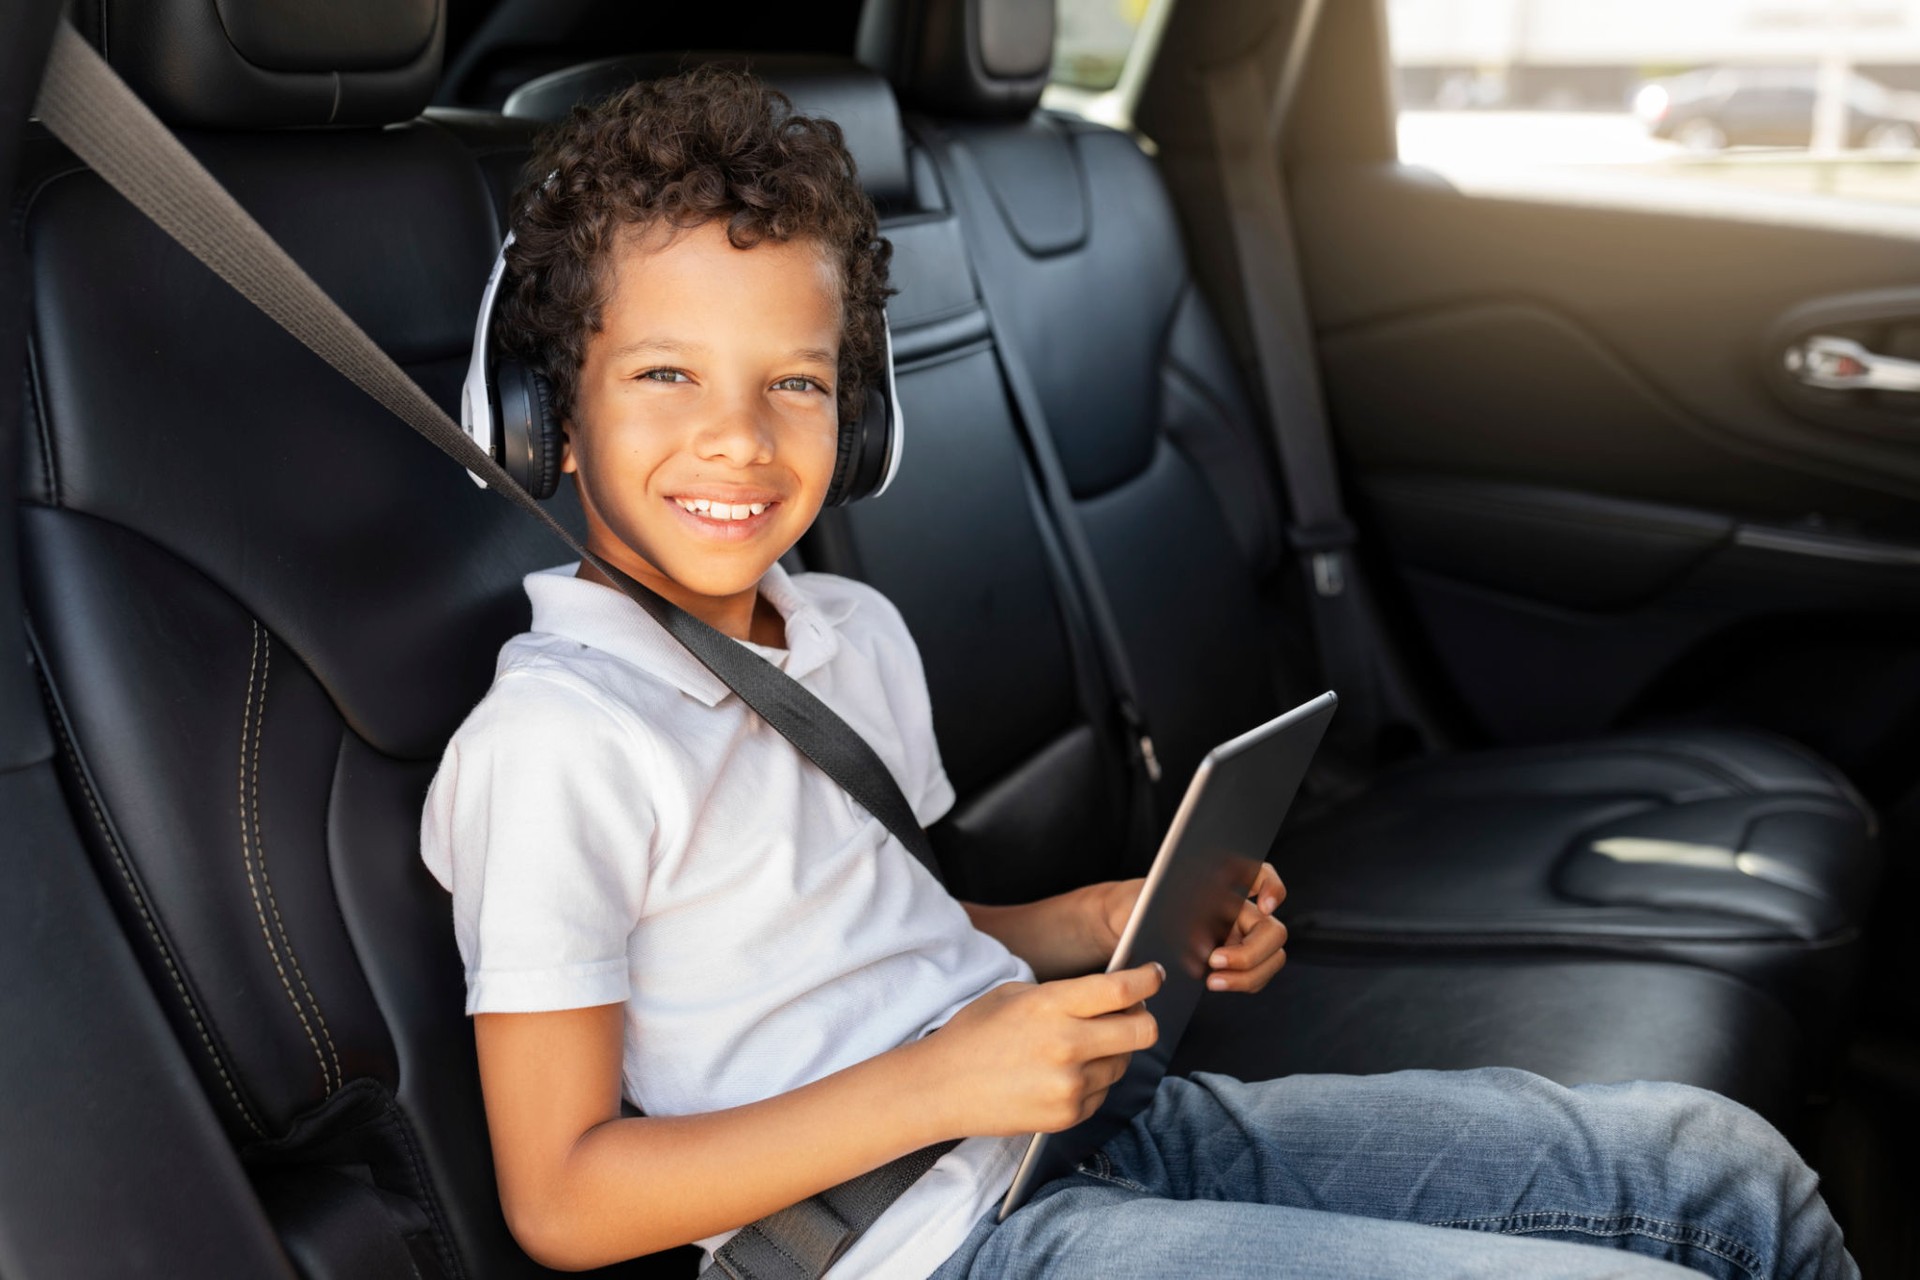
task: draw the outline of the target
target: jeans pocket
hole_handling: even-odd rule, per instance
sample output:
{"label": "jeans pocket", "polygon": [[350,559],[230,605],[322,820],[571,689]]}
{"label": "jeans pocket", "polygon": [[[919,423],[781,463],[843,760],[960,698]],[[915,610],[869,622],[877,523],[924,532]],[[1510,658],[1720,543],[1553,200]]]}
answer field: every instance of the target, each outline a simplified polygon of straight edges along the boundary
{"label": "jeans pocket", "polygon": [[1096,1150],[1076,1166],[1075,1173],[1143,1195],[1154,1195],[1150,1189],[1124,1176],[1116,1170],[1111,1159],[1104,1150]]}
{"label": "jeans pocket", "polygon": [[1112,1163],[1103,1150],[1096,1149],[1076,1165],[1075,1171],[1104,1180],[1112,1180]]}

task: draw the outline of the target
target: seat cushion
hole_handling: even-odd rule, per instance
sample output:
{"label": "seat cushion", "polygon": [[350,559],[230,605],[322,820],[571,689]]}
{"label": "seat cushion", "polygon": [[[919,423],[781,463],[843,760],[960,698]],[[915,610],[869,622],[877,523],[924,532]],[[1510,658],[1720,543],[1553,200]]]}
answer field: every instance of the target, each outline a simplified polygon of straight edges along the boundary
{"label": "seat cushion", "polygon": [[1791,1124],[1802,1092],[1806,1042],[1782,1005],[1737,979],[1695,967],[1595,959],[1442,956],[1381,962],[1293,959],[1258,996],[1206,995],[1174,1056],[1171,1071],[1213,1070],[1248,1079],[1321,1072],[1362,1074],[1419,1068],[1520,1067],[1568,1085],[1642,1079],[1669,1080],[1708,1088],[1744,1103],[1780,1124]]}
{"label": "seat cushion", "polygon": [[1794,1002],[1814,1001],[1850,968],[1877,868],[1872,815],[1847,782],[1824,763],[1788,742],[1751,733],[1677,729],[1608,737],[1569,745],[1471,753],[1425,761],[1390,772],[1365,792],[1285,832],[1274,856],[1290,891],[1289,924],[1301,946],[1353,949],[1578,949],[1688,959],[1778,986]]}

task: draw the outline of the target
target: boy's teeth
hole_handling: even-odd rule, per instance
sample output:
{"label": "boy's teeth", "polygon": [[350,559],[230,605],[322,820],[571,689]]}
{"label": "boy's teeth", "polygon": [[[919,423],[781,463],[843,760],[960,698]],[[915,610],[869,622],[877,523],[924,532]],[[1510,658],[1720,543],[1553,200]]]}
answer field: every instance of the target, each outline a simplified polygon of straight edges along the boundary
{"label": "boy's teeth", "polygon": [[703,498],[691,499],[677,499],[678,503],[689,512],[706,515],[714,519],[729,520],[742,520],[763,513],[770,504],[761,502],[744,504],[731,504]]}

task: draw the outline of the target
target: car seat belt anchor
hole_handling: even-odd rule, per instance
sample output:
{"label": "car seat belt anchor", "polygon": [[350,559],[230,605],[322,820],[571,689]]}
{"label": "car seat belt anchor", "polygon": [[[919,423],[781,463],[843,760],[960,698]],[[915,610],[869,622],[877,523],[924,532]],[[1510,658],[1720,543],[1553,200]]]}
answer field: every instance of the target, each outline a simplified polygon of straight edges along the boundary
{"label": "car seat belt anchor", "polygon": [[1344,554],[1355,544],[1356,530],[1349,521],[1338,517],[1308,525],[1296,525],[1289,528],[1288,537],[1291,545],[1306,557],[1314,590],[1321,597],[1333,597],[1342,594],[1345,588]]}
{"label": "car seat belt anchor", "polygon": [[1117,699],[1120,714],[1134,742],[1144,769],[1150,782],[1157,783],[1162,779],[1162,770],[1154,743],[1144,717],[1130,697],[1123,696]]}

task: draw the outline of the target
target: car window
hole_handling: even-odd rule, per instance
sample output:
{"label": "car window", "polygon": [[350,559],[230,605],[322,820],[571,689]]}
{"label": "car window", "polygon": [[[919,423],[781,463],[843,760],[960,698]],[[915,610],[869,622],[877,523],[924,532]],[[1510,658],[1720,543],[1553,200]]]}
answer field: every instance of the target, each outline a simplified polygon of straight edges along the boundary
{"label": "car window", "polygon": [[1661,0],[1389,0],[1387,8],[1399,107],[1398,141],[1401,160],[1444,170],[1559,175],[1584,182],[1660,183],[1832,201],[1920,203],[1920,7],[1901,0],[1734,0],[1678,4]]}
{"label": "car window", "polygon": [[1042,102],[1051,109],[1071,111],[1119,127],[1129,124],[1139,85],[1173,0],[1056,0],[1056,33],[1050,82]]}
{"label": "car window", "polygon": [[1051,78],[1054,83],[1091,91],[1104,91],[1114,89],[1148,7],[1148,0],[1056,0],[1056,37]]}

